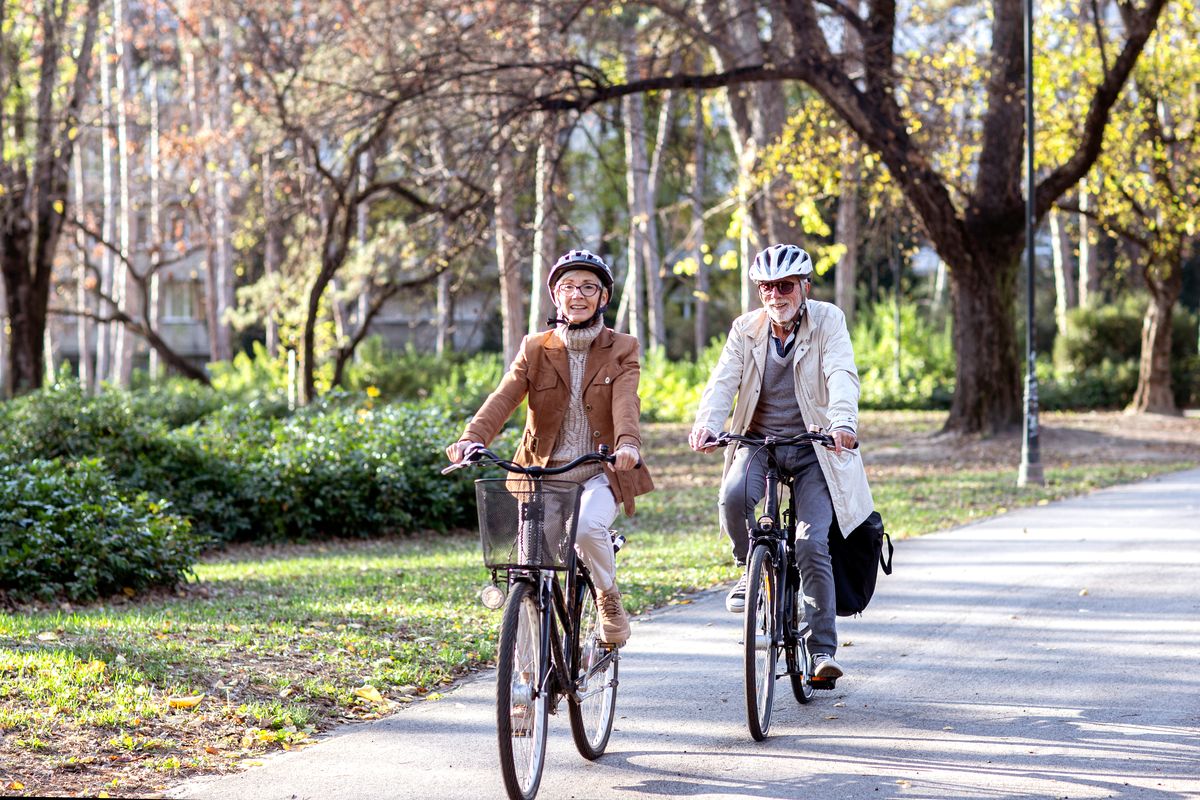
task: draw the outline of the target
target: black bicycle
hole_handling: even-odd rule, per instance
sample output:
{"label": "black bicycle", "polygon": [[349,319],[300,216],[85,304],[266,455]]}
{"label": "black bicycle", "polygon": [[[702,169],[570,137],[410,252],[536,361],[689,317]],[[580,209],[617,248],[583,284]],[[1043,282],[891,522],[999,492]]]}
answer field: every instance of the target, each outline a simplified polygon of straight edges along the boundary
{"label": "black bicycle", "polygon": [[[807,639],[811,631],[803,621],[800,573],[795,556],[795,538],[797,523],[792,476],[781,474],[776,457],[776,448],[808,444],[833,446],[833,437],[821,432],[811,432],[788,437],[745,436],[724,432],[718,435],[715,444],[721,447],[736,443],[764,450],[767,456],[765,507],[757,520],[747,518],[750,539],[744,617],[744,667],[747,722],[752,737],[757,741],[765,740],[770,725],[776,679],[788,676],[797,702],[806,704],[812,699],[815,689],[835,689],[836,679],[819,679],[812,675]],[[781,653],[785,671],[778,670]],[[788,502],[784,508],[785,488]]]}
{"label": "black bicycle", "polygon": [[[484,564],[492,571],[490,589],[498,601],[503,596],[496,581],[500,572],[506,573],[504,609],[497,658],[496,711],[501,770],[509,798],[530,800],[537,794],[544,764],[549,713],[556,712],[560,701],[566,697],[574,743],[582,756],[592,761],[604,753],[612,730],[618,683],[619,650],[600,641],[600,620],[597,593],[587,568],[576,557],[574,546],[581,490],[578,483],[546,479],[587,463],[616,461],[604,445],[598,452],[588,453],[558,468],[524,467],[479,447],[464,461],[443,469],[443,475],[471,464],[495,464],[512,475],[475,481]],[[500,602],[484,602],[497,609]]]}

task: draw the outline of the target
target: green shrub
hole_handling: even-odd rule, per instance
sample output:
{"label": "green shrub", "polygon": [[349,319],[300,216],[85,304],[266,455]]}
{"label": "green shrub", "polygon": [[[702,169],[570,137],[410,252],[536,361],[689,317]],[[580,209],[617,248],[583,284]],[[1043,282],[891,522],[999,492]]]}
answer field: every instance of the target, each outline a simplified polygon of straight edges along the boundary
{"label": "green shrub", "polygon": [[[1054,369],[1047,376],[1047,383],[1051,386],[1047,400],[1056,403],[1055,408],[1120,408],[1129,404],[1136,390],[1141,349],[1141,331],[1148,300],[1145,294],[1134,294],[1108,305],[1068,310],[1066,330],[1057,337],[1054,346]],[[1172,316],[1171,370],[1173,391],[1177,405],[1184,408],[1200,401],[1200,359],[1197,355],[1197,315],[1177,305]]]}
{"label": "green shrub", "polygon": [[642,419],[646,421],[669,422],[690,422],[694,419],[704,387],[720,356],[724,341],[723,337],[713,341],[704,351],[698,360],[669,361],[662,350],[651,350],[644,354],[639,385]]}
{"label": "green shrub", "polygon": [[955,380],[955,356],[949,322],[936,326],[916,303],[901,303],[899,376],[896,371],[896,343],[895,300],[889,299],[859,311],[851,334],[860,380],[862,408],[887,409],[940,409],[949,407]]}
{"label": "green shrub", "polygon": [[126,494],[114,487],[100,459],[73,461],[35,459],[26,463],[0,466],[0,588],[19,598],[51,598],[62,594],[73,600],[87,600],[129,589],[138,591],[157,586],[170,586],[184,578],[198,554],[200,546],[187,521],[171,513],[169,504],[150,500],[146,493]]}

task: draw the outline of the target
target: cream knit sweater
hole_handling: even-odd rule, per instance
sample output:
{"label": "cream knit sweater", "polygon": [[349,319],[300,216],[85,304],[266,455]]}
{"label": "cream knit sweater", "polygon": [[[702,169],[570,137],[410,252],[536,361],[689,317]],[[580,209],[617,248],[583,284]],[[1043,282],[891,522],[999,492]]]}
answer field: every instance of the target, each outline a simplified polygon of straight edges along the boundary
{"label": "cream knit sweater", "polygon": [[[564,464],[590,451],[592,447],[589,425],[582,398],[584,377],[589,349],[591,345],[603,328],[603,322],[598,321],[587,329],[570,329],[564,325],[557,328],[554,334],[562,340],[567,347],[571,381],[569,401],[558,440],[550,458],[550,466]],[[602,464],[592,463],[583,465],[556,478],[562,480],[582,482],[603,471]]]}

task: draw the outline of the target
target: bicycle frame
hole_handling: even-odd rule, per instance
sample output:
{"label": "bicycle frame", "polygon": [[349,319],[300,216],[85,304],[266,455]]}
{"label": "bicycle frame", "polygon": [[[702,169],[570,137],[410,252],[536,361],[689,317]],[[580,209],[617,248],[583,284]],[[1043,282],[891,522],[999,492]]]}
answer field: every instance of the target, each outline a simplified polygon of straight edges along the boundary
{"label": "bicycle frame", "polygon": [[[749,552],[762,545],[769,548],[771,561],[777,576],[783,578],[779,585],[785,590],[775,593],[773,598],[775,626],[772,644],[777,647],[787,644],[792,636],[798,636],[800,632],[787,630],[789,617],[787,605],[795,594],[787,590],[793,586],[799,587],[798,572],[791,574],[796,569],[795,546],[796,518],[792,493],[792,481],[780,474],[773,449],[768,449],[765,479],[765,508],[756,525],[749,526]],[[781,488],[787,488],[789,496],[789,506],[781,513]],[[788,664],[790,674],[794,665]]]}
{"label": "bicycle frame", "polygon": [[[757,547],[766,546],[780,588],[771,599],[774,623],[772,646],[783,649],[786,657],[787,676],[803,675],[804,667],[795,662],[793,645],[801,642],[808,629],[807,624],[794,630],[789,623],[799,615],[799,609],[792,607],[802,586],[795,554],[797,519],[795,508],[794,479],[781,474],[775,451],[776,446],[785,445],[789,437],[783,437],[784,443],[773,437],[758,440],[721,433],[721,445],[738,442],[746,446],[763,447],[766,451],[764,510],[756,522],[751,515],[747,517],[749,540],[748,554],[752,554]],[[833,688],[837,680],[808,679],[807,683],[815,688]],[[825,434],[813,433],[808,441],[819,443],[832,442]],[[782,507],[782,489],[787,489],[788,501],[786,508]]]}
{"label": "bicycle frame", "polygon": [[577,642],[570,642],[570,647],[564,647],[565,634],[572,631],[575,611],[582,603],[585,584],[578,578],[586,568],[576,562],[567,575],[567,586],[565,590],[554,571],[509,571],[509,583],[521,581],[533,584],[542,621],[541,630],[540,655],[541,661],[552,665],[552,669],[542,676],[542,683],[535,691],[534,699],[541,694],[547,694],[553,714],[562,697],[567,696],[579,703],[588,695],[581,694],[580,685],[586,685],[593,674],[604,671],[608,662],[615,657],[615,649],[609,651],[588,672],[573,680],[570,676],[579,670]]}

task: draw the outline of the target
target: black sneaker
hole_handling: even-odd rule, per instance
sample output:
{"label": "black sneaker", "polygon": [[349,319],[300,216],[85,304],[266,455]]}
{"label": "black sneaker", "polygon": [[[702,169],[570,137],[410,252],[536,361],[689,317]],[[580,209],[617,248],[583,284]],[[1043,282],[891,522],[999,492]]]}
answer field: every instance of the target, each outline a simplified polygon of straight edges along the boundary
{"label": "black sneaker", "polygon": [[843,670],[833,657],[824,653],[815,653],[812,657],[813,677],[817,679],[826,680],[832,680],[843,676]]}
{"label": "black sneaker", "polygon": [[734,586],[727,595],[726,600],[726,606],[728,612],[735,613],[743,613],[745,606],[745,601],[747,582],[747,576],[744,571]]}

